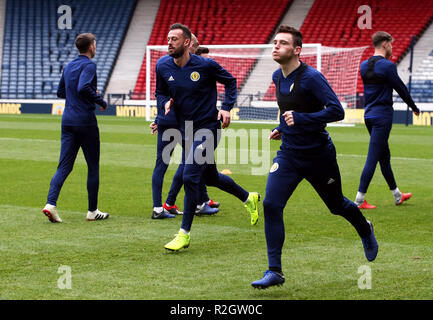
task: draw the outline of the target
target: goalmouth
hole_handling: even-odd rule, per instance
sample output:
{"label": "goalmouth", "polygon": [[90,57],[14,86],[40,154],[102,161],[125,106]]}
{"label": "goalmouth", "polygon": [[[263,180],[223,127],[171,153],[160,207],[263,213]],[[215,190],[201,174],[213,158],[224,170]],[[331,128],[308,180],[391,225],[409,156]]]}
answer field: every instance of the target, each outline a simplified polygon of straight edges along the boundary
{"label": "goalmouth", "polygon": [[[210,58],[216,61],[236,78],[238,93],[237,102],[231,111],[233,122],[254,123],[279,123],[279,109],[277,105],[275,93],[275,86],[272,81],[272,73],[280,66],[272,59],[271,52],[274,45],[270,44],[252,45],[208,45]],[[329,47],[316,43],[303,44],[300,60],[322,72],[337,95],[344,108],[356,108],[356,94],[359,68],[363,52],[368,47],[343,48]],[[154,95],[156,85],[155,68],[158,59],[167,54],[167,45],[162,46],[146,46],[146,88],[144,105],[146,106],[146,119],[150,122],[156,115],[156,99]],[[224,86],[217,82],[217,90],[218,94],[217,107],[221,106],[224,96]]]}

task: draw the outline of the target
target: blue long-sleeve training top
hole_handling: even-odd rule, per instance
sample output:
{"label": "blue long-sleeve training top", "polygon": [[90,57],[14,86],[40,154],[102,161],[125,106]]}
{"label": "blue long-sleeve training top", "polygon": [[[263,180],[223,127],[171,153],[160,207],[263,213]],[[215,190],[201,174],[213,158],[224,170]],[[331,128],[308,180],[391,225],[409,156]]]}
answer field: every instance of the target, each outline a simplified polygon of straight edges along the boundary
{"label": "blue long-sleeve training top", "polygon": [[[319,111],[310,113],[293,111],[294,126],[287,125],[282,114],[280,116],[280,124],[276,129],[283,133],[282,138],[282,149],[302,151],[306,151],[323,147],[329,144],[331,140],[328,133],[325,129],[327,123],[342,120],[344,117],[344,110],[338,98],[323,75],[311,66],[308,66],[300,78],[300,90],[303,95],[313,97],[324,109]],[[298,67],[285,78],[280,68],[273,73],[272,79],[276,86],[279,86],[280,93],[283,95],[289,95],[294,86],[295,80],[301,67]]]}
{"label": "blue long-sleeve training top", "polygon": [[[236,79],[215,61],[211,59],[191,54],[187,63],[182,68],[176,65],[173,58],[167,55],[158,60],[156,68],[156,89],[155,94],[157,98],[158,116],[158,124],[164,124],[168,121],[172,121],[174,115],[182,129],[185,125],[185,121],[193,121],[194,129],[207,128],[212,129],[217,128],[219,124],[217,119],[218,111],[216,107],[217,97],[217,92],[216,81],[225,85],[225,98],[222,104],[221,110],[230,111],[235,104],[237,96]],[[164,108],[165,104],[172,97],[174,101],[172,108],[175,114],[164,116],[165,112]]]}
{"label": "blue long-sleeve training top", "polygon": [[91,59],[84,55],[79,55],[67,65],[64,69],[58,86],[57,95],[60,98],[66,99],[64,112],[62,118],[62,125],[73,126],[93,126],[98,124],[94,112],[96,103],[105,109],[108,106],[101,96],[96,93],[97,87],[96,65]]}
{"label": "blue long-sleeve training top", "polygon": [[[378,58],[374,66],[374,72],[382,81],[382,83],[372,84],[368,84],[364,83],[365,111],[364,116],[365,118],[384,117],[392,119],[393,115],[393,100],[392,96],[394,88],[403,100],[412,110],[417,111],[418,109],[411,97],[408,90],[403,82],[398,75],[396,65],[392,62],[380,56],[372,56]],[[368,60],[366,60],[361,63],[361,68],[360,72],[362,77],[366,74],[368,67]]]}
{"label": "blue long-sleeve training top", "polygon": [[[169,90],[164,78],[159,70],[159,65],[165,61],[171,58],[168,54],[159,59],[155,68],[156,78],[156,88],[155,95],[157,99],[157,116],[155,120],[157,124],[171,127],[175,127],[179,124],[175,113],[173,105],[170,111],[166,116],[165,114],[165,104],[171,98],[166,94]],[[173,81],[174,77],[171,80],[169,77],[169,81]]]}

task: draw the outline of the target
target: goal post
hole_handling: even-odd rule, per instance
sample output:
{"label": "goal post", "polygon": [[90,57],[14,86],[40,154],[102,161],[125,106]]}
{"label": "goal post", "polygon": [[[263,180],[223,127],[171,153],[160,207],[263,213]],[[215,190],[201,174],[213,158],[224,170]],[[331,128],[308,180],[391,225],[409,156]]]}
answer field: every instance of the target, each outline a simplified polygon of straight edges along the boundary
{"label": "goal post", "polygon": [[[250,44],[246,45],[203,45],[209,49],[209,57],[217,62],[237,79],[237,87],[238,93],[237,102],[232,111],[232,121],[276,123],[279,121],[279,110],[276,102],[275,87],[272,81],[272,74],[279,66],[272,58],[271,54],[273,45],[269,44],[255,45]],[[300,59],[323,73],[345,108],[356,107],[356,95],[359,67],[363,52],[368,47],[342,48],[327,47],[317,43],[303,44]],[[150,121],[156,116],[156,99],[154,95],[156,84],[155,66],[158,59],[167,54],[167,45],[162,46],[146,46],[146,102],[146,119]],[[217,90],[218,94],[217,107],[221,105],[224,98],[224,85],[217,83]]]}

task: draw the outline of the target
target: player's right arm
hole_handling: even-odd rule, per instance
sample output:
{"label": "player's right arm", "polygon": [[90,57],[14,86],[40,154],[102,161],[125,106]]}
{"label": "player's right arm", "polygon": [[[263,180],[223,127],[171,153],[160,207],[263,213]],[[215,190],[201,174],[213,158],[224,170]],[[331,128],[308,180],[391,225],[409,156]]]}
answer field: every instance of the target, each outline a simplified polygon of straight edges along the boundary
{"label": "player's right arm", "polygon": [[167,115],[169,112],[174,102],[172,98],[170,98],[169,90],[168,86],[163,77],[160,71],[159,66],[157,63],[155,70],[156,76],[156,86],[155,95],[157,99],[157,104],[158,114],[163,114]]}
{"label": "player's right arm", "polygon": [[[271,133],[269,137],[270,140],[280,140],[283,133],[282,132],[279,125],[276,128],[272,129]],[[276,88],[278,81],[277,82],[278,75],[277,77],[278,70],[274,72],[272,76],[272,80]]]}

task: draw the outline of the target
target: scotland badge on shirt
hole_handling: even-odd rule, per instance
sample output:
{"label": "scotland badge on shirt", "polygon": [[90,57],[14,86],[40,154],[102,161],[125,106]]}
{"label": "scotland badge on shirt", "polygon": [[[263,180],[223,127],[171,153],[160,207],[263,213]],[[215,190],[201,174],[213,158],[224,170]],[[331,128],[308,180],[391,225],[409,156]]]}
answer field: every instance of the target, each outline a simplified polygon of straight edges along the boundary
{"label": "scotland badge on shirt", "polygon": [[195,71],[191,73],[190,78],[191,80],[195,82],[199,80],[200,78],[200,74],[196,71]]}

